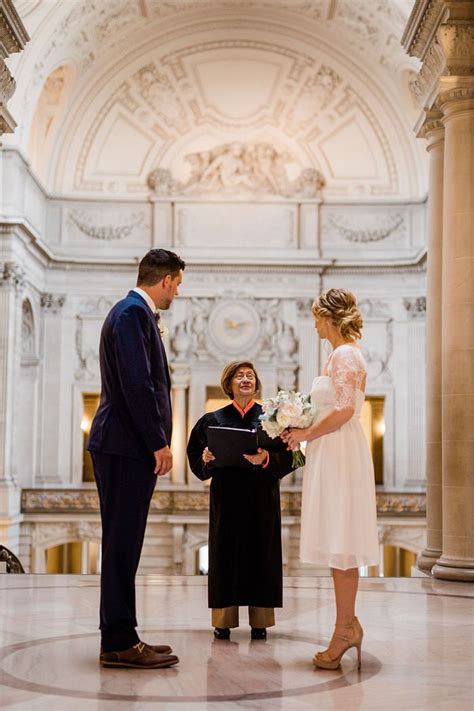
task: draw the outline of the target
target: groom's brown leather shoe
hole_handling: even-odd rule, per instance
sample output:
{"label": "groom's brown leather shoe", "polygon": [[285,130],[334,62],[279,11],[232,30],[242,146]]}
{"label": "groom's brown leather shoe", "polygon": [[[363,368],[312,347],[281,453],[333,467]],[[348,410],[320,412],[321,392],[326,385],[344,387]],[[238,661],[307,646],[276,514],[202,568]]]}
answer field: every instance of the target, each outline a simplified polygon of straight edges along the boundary
{"label": "groom's brown leather shoe", "polygon": [[141,641],[132,647],[122,651],[102,652],[100,655],[100,663],[102,667],[125,668],[136,668],[147,669],[164,668],[172,666],[178,663],[179,659],[176,655],[168,654],[161,654],[156,652],[148,645]]}
{"label": "groom's brown leather shoe", "polygon": [[[159,654],[171,654],[172,652],[172,648],[168,645],[150,645],[146,643],[143,643],[148,647],[152,649],[155,652]],[[100,655],[104,654],[103,653],[103,649],[101,645],[100,651]]]}

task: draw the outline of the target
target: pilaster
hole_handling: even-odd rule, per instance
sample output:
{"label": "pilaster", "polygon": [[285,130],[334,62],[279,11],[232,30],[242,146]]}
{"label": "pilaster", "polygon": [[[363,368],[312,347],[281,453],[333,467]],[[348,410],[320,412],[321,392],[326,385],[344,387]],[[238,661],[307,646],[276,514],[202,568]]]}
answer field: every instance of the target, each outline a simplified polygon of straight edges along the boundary
{"label": "pilaster", "polygon": [[42,293],[40,301],[42,312],[42,323],[43,365],[41,391],[41,404],[43,429],[41,435],[41,445],[39,483],[44,484],[58,484],[62,479],[59,469],[60,421],[57,416],[50,417],[49,413],[61,413],[61,386],[62,326],[61,311],[66,299],[65,294]]}

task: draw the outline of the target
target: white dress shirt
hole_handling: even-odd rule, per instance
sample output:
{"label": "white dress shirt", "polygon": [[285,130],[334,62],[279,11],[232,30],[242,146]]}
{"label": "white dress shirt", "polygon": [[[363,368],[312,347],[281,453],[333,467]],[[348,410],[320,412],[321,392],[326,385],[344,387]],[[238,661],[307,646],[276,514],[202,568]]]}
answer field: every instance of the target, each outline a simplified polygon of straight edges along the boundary
{"label": "white dress shirt", "polygon": [[152,312],[153,316],[155,316],[157,312],[156,307],[152,299],[151,298],[145,291],[138,287],[134,287],[133,291],[137,292],[145,301],[149,307]]}

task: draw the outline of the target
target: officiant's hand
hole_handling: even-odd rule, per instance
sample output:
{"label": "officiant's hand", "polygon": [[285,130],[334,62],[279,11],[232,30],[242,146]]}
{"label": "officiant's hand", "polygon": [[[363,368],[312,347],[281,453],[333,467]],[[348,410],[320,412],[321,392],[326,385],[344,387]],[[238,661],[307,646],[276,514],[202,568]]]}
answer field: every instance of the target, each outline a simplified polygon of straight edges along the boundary
{"label": "officiant's hand", "polygon": [[207,464],[212,461],[215,460],[215,457],[210,450],[209,450],[207,446],[203,451],[202,455],[202,459],[205,464]]}
{"label": "officiant's hand", "polygon": [[163,448],[154,452],[155,462],[155,467],[154,472],[157,476],[161,476],[167,474],[171,470],[172,466],[172,453],[169,447],[167,446]]}
{"label": "officiant's hand", "polygon": [[297,450],[300,443],[307,440],[307,429],[303,428],[294,428],[285,430],[280,436],[283,442],[286,442],[288,450]]}
{"label": "officiant's hand", "polygon": [[258,447],[257,453],[249,455],[245,454],[244,453],[243,457],[252,464],[256,466],[260,466],[266,462],[268,458],[268,454],[267,450],[262,449]]}

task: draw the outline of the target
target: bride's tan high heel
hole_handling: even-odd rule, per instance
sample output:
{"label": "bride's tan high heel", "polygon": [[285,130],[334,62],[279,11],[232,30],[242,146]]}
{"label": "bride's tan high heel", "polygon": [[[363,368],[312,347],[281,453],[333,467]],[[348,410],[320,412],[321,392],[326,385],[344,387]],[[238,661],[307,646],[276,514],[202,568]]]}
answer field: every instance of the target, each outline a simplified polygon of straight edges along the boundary
{"label": "bride's tan high heel", "polygon": [[334,659],[329,655],[329,649],[318,653],[314,656],[313,661],[314,667],[330,670],[334,670],[339,668],[342,657],[351,647],[356,647],[358,658],[358,671],[361,667],[361,647],[363,636],[363,630],[356,616],[352,621],[349,625],[336,625],[334,634],[333,636],[346,642],[347,646],[339,656]]}

